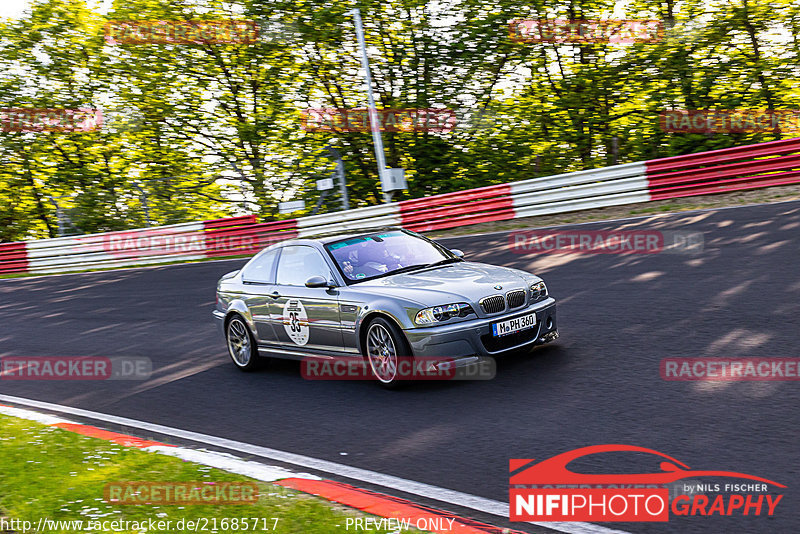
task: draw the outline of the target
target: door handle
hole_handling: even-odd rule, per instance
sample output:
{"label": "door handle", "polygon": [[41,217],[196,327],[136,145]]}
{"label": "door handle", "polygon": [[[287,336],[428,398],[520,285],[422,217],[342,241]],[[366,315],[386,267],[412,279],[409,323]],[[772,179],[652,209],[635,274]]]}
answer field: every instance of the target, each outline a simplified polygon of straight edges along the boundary
{"label": "door handle", "polygon": [[274,299],[278,298],[281,296],[278,291],[274,291],[267,296],[269,296]]}

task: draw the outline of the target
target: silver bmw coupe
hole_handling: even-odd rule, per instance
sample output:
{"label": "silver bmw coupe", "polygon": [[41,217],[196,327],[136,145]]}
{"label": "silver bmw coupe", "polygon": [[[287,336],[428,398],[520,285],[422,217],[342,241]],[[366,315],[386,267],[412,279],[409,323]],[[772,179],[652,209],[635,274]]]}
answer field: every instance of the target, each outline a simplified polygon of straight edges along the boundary
{"label": "silver bmw coupe", "polygon": [[391,387],[401,379],[399,359],[440,359],[455,367],[467,366],[482,358],[488,358],[552,341],[558,337],[555,302],[542,279],[522,270],[467,261],[461,251],[449,248],[409,230],[391,228],[368,233],[331,236],[284,241],[264,249],[239,270],[224,275],[218,282],[216,309],[212,312],[224,337],[233,363],[244,372],[258,368],[264,357],[322,361],[334,359],[360,362],[380,384]]}

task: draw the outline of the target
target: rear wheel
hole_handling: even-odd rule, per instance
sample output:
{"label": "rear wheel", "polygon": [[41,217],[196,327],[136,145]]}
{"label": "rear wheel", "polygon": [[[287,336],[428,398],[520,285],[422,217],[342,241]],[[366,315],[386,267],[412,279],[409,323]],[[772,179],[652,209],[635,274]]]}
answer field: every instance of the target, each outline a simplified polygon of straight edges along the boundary
{"label": "rear wheel", "polygon": [[366,356],[373,376],[377,379],[381,386],[392,389],[396,387],[402,382],[399,373],[399,364],[401,359],[408,358],[410,353],[405,340],[399,329],[392,323],[382,318],[376,318],[368,326],[365,343]]}
{"label": "rear wheel", "polygon": [[252,371],[256,369],[260,366],[261,361],[259,357],[256,343],[246,323],[240,315],[235,315],[228,320],[226,327],[226,337],[229,354],[237,368],[243,371]]}

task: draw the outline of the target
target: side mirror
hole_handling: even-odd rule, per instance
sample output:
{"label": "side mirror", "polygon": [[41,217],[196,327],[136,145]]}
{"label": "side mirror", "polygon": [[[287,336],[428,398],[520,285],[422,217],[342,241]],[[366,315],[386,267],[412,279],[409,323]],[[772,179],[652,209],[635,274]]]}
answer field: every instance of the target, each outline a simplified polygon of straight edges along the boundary
{"label": "side mirror", "polygon": [[313,288],[328,287],[328,281],[323,277],[319,275],[315,275],[307,279],[305,283],[305,287]]}
{"label": "side mirror", "polygon": [[455,255],[455,256],[459,258],[463,258],[464,256],[464,252],[459,249],[452,249],[449,251]]}

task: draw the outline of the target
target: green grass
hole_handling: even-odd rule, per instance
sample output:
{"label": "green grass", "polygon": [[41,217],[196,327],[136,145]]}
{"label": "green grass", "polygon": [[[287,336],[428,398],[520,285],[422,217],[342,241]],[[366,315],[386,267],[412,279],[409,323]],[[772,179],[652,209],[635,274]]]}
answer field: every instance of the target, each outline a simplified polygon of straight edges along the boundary
{"label": "green grass", "polygon": [[[211,481],[253,481],[246,477],[162,455],[122,446],[29,421],[0,415],[0,517],[6,521],[13,520],[31,521],[34,530],[41,518],[59,521],[84,520],[84,529],[51,528],[42,530],[49,533],[90,532],[86,527],[88,521],[172,521],[170,530],[137,529],[117,530],[125,533],[185,532],[175,527],[180,520],[208,520],[208,531],[212,533],[210,520],[228,518],[260,518],[259,529],[265,524],[272,530],[277,517],[277,533],[342,533],[347,517],[368,517],[363,513],[305,494],[259,481],[259,501],[253,504],[237,505],[114,505],[103,502],[103,489],[107,482],[138,481],[178,482]],[[225,529],[219,528],[213,532],[253,532],[251,519],[250,529]]]}

